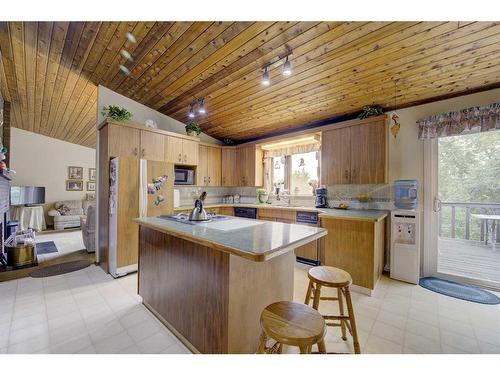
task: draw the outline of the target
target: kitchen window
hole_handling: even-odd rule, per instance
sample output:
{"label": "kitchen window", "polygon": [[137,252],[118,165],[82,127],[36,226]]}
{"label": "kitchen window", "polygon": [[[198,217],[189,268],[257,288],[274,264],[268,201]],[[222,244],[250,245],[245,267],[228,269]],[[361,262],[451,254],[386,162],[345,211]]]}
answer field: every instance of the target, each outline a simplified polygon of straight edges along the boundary
{"label": "kitchen window", "polygon": [[319,151],[309,151],[311,152],[298,153],[287,155],[275,156],[268,159],[270,165],[268,169],[269,176],[267,190],[275,193],[277,187],[281,191],[285,190],[292,195],[308,195],[312,196],[314,189],[318,186],[319,176]]}

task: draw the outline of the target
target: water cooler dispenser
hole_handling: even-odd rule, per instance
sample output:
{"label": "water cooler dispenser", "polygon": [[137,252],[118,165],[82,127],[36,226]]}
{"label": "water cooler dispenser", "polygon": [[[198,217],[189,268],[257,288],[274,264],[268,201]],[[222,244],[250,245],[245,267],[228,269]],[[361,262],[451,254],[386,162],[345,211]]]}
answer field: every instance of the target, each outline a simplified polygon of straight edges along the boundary
{"label": "water cooler dispenser", "polygon": [[390,264],[390,277],[394,279],[416,284],[418,284],[420,275],[420,216],[419,212],[411,210],[397,210],[391,212],[391,241]]}

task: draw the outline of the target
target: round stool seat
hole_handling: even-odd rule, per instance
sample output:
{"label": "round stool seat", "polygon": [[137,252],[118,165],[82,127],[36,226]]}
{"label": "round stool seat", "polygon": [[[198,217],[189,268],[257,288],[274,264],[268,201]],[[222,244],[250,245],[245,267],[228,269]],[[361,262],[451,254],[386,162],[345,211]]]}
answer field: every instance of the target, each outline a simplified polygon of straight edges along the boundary
{"label": "round stool seat", "polygon": [[261,326],[266,335],[279,342],[286,345],[302,347],[307,346],[312,346],[322,339],[326,333],[326,325],[324,320],[320,313],[307,305],[295,302],[285,301],[274,303],[266,307],[262,313],[260,320]]}
{"label": "round stool seat", "polygon": [[309,269],[308,274],[309,279],[316,283],[326,286],[330,287],[339,288],[345,287],[351,285],[352,281],[350,274],[343,270],[338,268],[327,266],[317,266]]}

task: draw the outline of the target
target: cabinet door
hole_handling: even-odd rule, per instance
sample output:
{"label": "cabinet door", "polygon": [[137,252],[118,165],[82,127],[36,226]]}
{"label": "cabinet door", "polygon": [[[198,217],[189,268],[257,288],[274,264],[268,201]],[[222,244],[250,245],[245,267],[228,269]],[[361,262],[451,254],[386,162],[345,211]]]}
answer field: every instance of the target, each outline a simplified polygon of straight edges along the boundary
{"label": "cabinet door", "polygon": [[140,131],[141,141],[141,158],[148,160],[159,161],[165,161],[165,144],[164,140],[165,136],[154,132],[144,131]]}
{"label": "cabinet door", "polygon": [[221,186],[221,148],[217,147],[208,147],[208,174],[207,172],[208,178],[208,186]]}
{"label": "cabinet door", "polygon": [[171,163],[178,164],[182,164],[182,156],[183,152],[182,147],[182,140],[183,139],[171,136],[167,136],[165,144],[165,155],[166,161]]}
{"label": "cabinet door", "polygon": [[353,126],[351,128],[351,184],[376,184],[385,183],[385,156],[386,152],[385,145],[386,136],[385,131],[385,121],[379,121],[377,122]]}
{"label": "cabinet door", "polygon": [[134,157],[139,158],[140,136],[140,130],[118,125],[108,125],[109,129],[108,137],[109,151],[109,157]]}
{"label": "cabinet door", "polygon": [[222,148],[221,153],[221,186],[238,186],[238,177],[236,172],[237,168],[236,159],[236,149],[232,148]]}
{"label": "cabinet door", "polygon": [[344,184],[350,184],[350,159],[351,155],[350,144],[350,127],[343,128],[325,131],[322,134],[321,161],[321,166],[320,170],[321,176],[321,184],[325,185]]}
{"label": "cabinet door", "polygon": [[208,163],[209,155],[209,147],[203,145],[199,145],[199,162],[197,168],[197,185],[202,186],[208,186],[208,179],[209,161]]}
{"label": "cabinet door", "polygon": [[245,158],[245,164],[243,164],[246,172],[245,173],[245,182],[246,186],[255,186],[255,168],[256,162],[255,157],[255,146],[248,146],[244,148]]}
{"label": "cabinet door", "polygon": [[188,165],[197,165],[199,160],[199,142],[186,139],[182,139],[182,163]]}
{"label": "cabinet door", "polygon": [[248,176],[247,175],[247,158],[246,151],[245,147],[240,147],[236,149],[236,160],[237,166],[235,175],[237,178],[237,186],[248,186],[247,183]]}

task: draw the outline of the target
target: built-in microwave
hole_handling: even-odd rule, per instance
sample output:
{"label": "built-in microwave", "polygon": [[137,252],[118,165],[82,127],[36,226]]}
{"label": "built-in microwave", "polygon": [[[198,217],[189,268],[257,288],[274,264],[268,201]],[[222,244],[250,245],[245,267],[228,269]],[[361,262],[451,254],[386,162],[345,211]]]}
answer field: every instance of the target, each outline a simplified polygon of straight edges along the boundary
{"label": "built-in microwave", "polygon": [[175,168],[175,177],[174,184],[177,185],[194,185],[194,170],[183,168]]}

